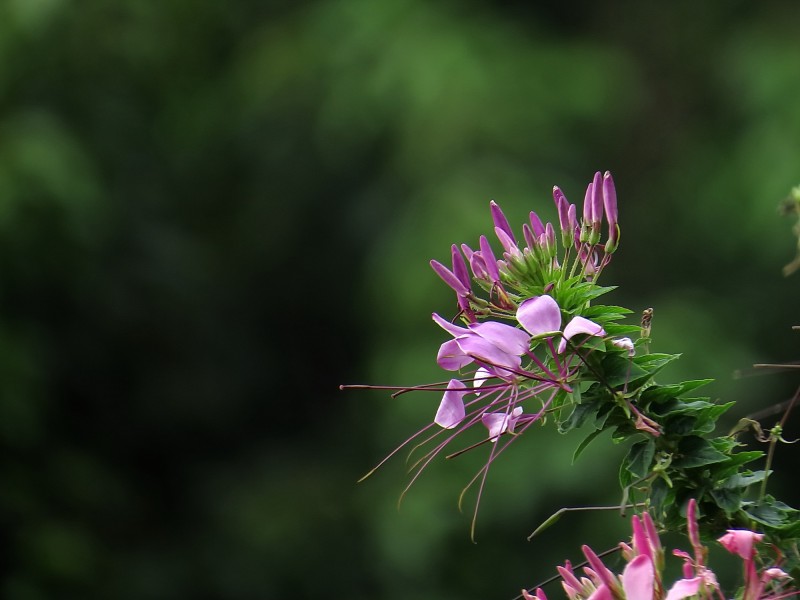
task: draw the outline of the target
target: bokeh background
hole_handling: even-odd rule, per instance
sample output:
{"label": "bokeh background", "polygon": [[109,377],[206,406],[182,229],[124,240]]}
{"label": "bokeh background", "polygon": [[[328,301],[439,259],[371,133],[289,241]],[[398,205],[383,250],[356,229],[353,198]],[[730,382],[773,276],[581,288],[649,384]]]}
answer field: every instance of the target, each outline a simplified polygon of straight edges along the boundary
{"label": "bokeh background", "polygon": [[[627,535],[627,521],[607,513],[572,514],[530,543],[525,537],[559,507],[618,503],[617,462],[625,450],[601,439],[572,467],[569,458],[581,437],[561,437],[546,428],[525,436],[491,472],[473,545],[468,537],[474,494],[458,512],[457,495],[481,463],[480,451],[431,468],[396,509],[406,479],[401,456],[360,485],[355,480],[433,416],[439,397],[338,390],[341,383],[416,384],[443,379],[433,360],[442,336],[429,313],[453,311],[453,296],[428,267],[429,258],[447,259],[451,242],[474,242],[490,229],[489,200],[499,201],[512,223],[521,224],[530,209],[554,218],[550,189],[557,183],[575,203],[596,169],[614,173],[621,207],[622,245],[603,282],[620,286],[608,299],[635,310],[654,307],[654,350],[684,353],[663,378],[716,378],[709,395],[739,402],[724,425],[793,394],[797,373],[734,379],[736,369],[799,358],[798,276],[784,278],[780,268],[793,258],[797,242],[777,205],[800,180],[800,8],[796,2],[511,2],[412,0],[255,1],[1,0],[0,16],[0,597],[11,600],[68,599],[286,598],[415,599],[509,598],[549,576],[585,542],[603,550]],[[793,502],[797,449],[781,448],[773,493]]]}

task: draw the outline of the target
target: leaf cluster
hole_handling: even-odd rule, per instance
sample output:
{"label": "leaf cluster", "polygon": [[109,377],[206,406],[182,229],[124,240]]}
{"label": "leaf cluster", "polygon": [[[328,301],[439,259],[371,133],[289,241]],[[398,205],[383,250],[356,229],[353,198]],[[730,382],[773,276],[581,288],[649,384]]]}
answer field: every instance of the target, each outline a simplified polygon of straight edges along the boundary
{"label": "leaf cluster", "polygon": [[[684,530],[686,521],[686,504],[694,497],[699,507],[701,534],[707,539],[716,538],[730,528],[749,528],[763,532],[787,559],[787,565],[800,564],[796,546],[800,531],[796,510],[762,491],[769,472],[751,466],[765,455],[763,451],[746,449],[733,435],[714,436],[718,418],[733,406],[733,402],[719,404],[692,393],[712,381],[704,379],[665,384],[656,382],[656,376],[665,366],[679,358],[679,354],[646,353],[646,339],[637,341],[637,355],[632,357],[609,342],[579,349],[585,367],[579,377],[580,383],[562,406],[558,428],[563,434],[578,428],[590,430],[574,452],[574,460],[603,432],[610,431],[613,442],[631,444],[619,467],[619,481],[622,491],[621,507],[634,503],[645,503],[660,527],[669,530]],[[593,306],[582,313],[588,318],[613,320],[626,311],[617,307]],[[605,324],[608,333],[619,334],[639,329]],[[642,418],[657,426],[657,436],[642,426]]]}

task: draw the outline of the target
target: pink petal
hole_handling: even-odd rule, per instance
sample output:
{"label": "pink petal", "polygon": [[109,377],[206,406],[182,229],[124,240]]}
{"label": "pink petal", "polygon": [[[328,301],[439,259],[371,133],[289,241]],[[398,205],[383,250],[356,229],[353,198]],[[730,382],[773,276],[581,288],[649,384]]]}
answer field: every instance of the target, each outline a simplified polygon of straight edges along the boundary
{"label": "pink petal", "polygon": [[652,560],[653,558],[652,549],[645,530],[637,514],[632,517],[632,537],[633,545],[637,555],[644,555],[648,557]]}
{"label": "pink petal", "polygon": [[486,426],[489,431],[489,437],[492,441],[496,441],[498,437],[507,431],[513,431],[514,426],[519,417],[522,413],[522,407],[517,407],[509,414],[500,412],[494,413],[485,413],[481,418],[482,423]]}
{"label": "pink petal", "polygon": [[478,395],[480,395],[479,389],[486,381],[494,376],[489,370],[483,367],[479,367],[475,372],[474,377],[473,387],[473,391]]}
{"label": "pink petal", "polygon": [[591,594],[587,600],[613,600],[613,596],[609,588],[604,584],[602,584]]}
{"label": "pink petal", "polygon": [[681,579],[675,582],[667,594],[665,600],[681,600],[687,597],[696,595],[700,588],[703,578],[701,577],[695,577],[691,579]]}
{"label": "pink petal", "polygon": [[465,417],[465,409],[463,401],[463,396],[470,392],[460,380],[455,379],[451,379],[444,394],[436,414],[434,421],[437,425],[447,429],[451,429],[457,426]]}
{"label": "pink petal", "polygon": [[503,368],[507,368],[508,372],[519,371],[521,360],[519,356],[505,352],[484,338],[473,333],[455,338],[455,340],[462,352],[468,356],[492,366]]}
{"label": "pink petal", "polygon": [[470,326],[470,330],[474,332],[494,345],[505,353],[511,354],[519,356],[525,353],[530,347],[530,336],[520,329],[509,325],[492,321],[487,321]]}
{"label": "pink petal", "polygon": [[622,583],[626,600],[652,600],[654,593],[654,580],[655,576],[653,562],[650,557],[644,554],[640,554],[631,561],[625,568],[622,575]]}
{"label": "pink petal", "polygon": [[441,345],[437,355],[437,363],[442,368],[449,371],[456,371],[473,362],[475,360],[466,354],[461,348],[456,340],[449,340]]}
{"label": "pink petal", "polygon": [[788,578],[791,579],[790,575],[781,569],[777,567],[773,567],[767,569],[763,571],[762,576],[762,582],[765,583],[773,579],[779,578],[784,579]]}
{"label": "pink petal", "polygon": [[432,313],[432,317],[435,322],[446,331],[455,337],[468,333],[470,331],[468,329],[455,325],[440,316],[436,313]]}
{"label": "pink petal", "polygon": [[558,352],[561,353],[565,350],[568,340],[576,335],[583,334],[594,336],[602,336],[606,334],[601,326],[583,317],[576,316],[568,323],[564,329],[563,336],[558,348]]}
{"label": "pink petal", "polygon": [[740,529],[729,529],[726,534],[717,540],[730,552],[738,555],[745,560],[752,560],[754,553],[753,544],[759,542],[763,538],[763,534],[759,534],[748,530]]}
{"label": "pink petal", "polygon": [[547,334],[554,334],[560,331],[561,323],[561,311],[556,301],[548,294],[528,299],[521,303],[517,310],[516,317],[518,321],[528,332],[534,336],[539,336]]}

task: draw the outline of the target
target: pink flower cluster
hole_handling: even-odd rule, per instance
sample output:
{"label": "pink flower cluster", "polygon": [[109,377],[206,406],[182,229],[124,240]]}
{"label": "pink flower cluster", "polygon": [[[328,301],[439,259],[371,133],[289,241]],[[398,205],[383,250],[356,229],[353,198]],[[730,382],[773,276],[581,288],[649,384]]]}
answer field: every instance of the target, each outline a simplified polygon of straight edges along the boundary
{"label": "pink flower cluster", "polygon": [[[570,600],[680,600],[691,598],[710,600],[715,597],[725,600],[715,575],[706,565],[707,548],[701,544],[698,531],[696,501],[691,499],[687,508],[687,521],[689,538],[693,548],[693,555],[681,550],[674,550],[673,554],[683,559],[683,578],[676,580],[665,594],[661,574],[664,564],[664,554],[658,534],[650,515],[646,513],[632,518],[632,545],[621,543],[620,548],[627,563],[621,575],[614,574],[587,545],[581,548],[589,564],[583,570],[584,576],[578,577],[569,562],[558,568],[564,590]],[[731,529],[718,540],[724,548],[744,561],[744,582],[740,600],[776,600],[798,594],[796,588],[783,586],[792,578],[777,565],[760,570],[756,566],[756,544],[762,541],[764,535],[744,529]],[[524,589],[521,596],[526,600],[548,600],[541,587],[533,594]]]}

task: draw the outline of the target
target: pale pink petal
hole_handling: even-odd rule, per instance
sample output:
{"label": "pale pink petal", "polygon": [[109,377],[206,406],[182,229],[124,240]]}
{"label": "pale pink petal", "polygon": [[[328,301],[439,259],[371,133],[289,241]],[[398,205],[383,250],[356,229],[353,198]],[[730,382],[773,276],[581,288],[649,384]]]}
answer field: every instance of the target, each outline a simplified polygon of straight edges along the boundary
{"label": "pale pink petal", "polygon": [[762,576],[762,582],[766,583],[771,580],[779,578],[782,579],[791,579],[792,577],[787,573],[781,569],[777,567],[773,567],[767,569],[763,571]]}
{"label": "pale pink petal", "polygon": [[763,538],[763,534],[759,534],[746,529],[729,529],[726,534],[717,540],[730,552],[738,555],[745,560],[752,560],[755,551],[753,546]]}
{"label": "pale pink petal", "polygon": [[494,376],[489,370],[483,367],[479,367],[476,371],[474,375],[473,387],[473,391],[478,395],[480,395],[479,388],[483,386],[486,381]]}
{"label": "pale pink petal", "polygon": [[511,354],[519,356],[525,353],[530,347],[530,336],[524,331],[516,327],[509,325],[492,321],[481,322],[470,326],[470,330],[490,342],[505,353]]}
{"label": "pale pink petal", "polygon": [[548,334],[554,334],[560,331],[561,323],[561,311],[556,301],[550,295],[542,295],[542,296],[530,298],[521,303],[517,310],[516,317],[518,321],[528,332],[534,336],[538,336]]}
{"label": "pale pink petal", "polygon": [[622,583],[626,600],[653,600],[655,576],[653,562],[650,557],[644,554],[640,554],[627,564],[622,575]]}
{"label": "pale pink petal", "polygon": [[594,336],[602,336],[606,334],[601,326],[583,317],[576,316],[568,323],[564,329],[563,336],[558,348],[558,352],[561,353],[565,350],[567,341],[576,335],[583,334]]}
{"label": "pale pink petal", "polygon": [[702,577],[695,577],[691,579],[681,579],[675,582],[668,592],[666,596],[665,600],[681,600],[687,597],[696,595],[700,589],[703,579]]}
{"label": "pale pink petal", "polygon": [[494,413],[485,413],[481,418],[482,423],[486,426],[489,431],[489,437],[492,441],[496,441],[501,435],[507,431],[512,432],[517,421],[522,413],[522,407],[517,407],[509,414],[500,412]]}
{"label": "pale pink petal", "polygon": [[446,331],[455,337],[466,334],[470,331],[465,328],[457,326],[443,318],[437,314],[433,312],[432,317],[435,322]]}
{"label": "pale pink petal", "polygon": [[463,401],[463,396],[470,392],[461,381],[456,379],[451,379],[444,394],[436,414],[434,421],[437,425],[447,429],[455,428],[465,417],[465,409]]}
{"label": "pale pink petal", "polygon": [[473,358],[469,356],[461,349],[456,340],[449,340],[441,345],[437,355],[437,362],[443,369],[451,371],[456,371],[473,362]]}
{"label": "pale pink petal", "polygon": [[520,356],[513,354],[509,354],[479,335],[470,333],[455,339],[460,349],[468,356],[492,366],[499,368],[506,368],[507,373],[519,370],[521,362]]}

